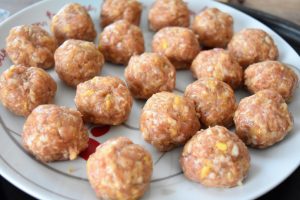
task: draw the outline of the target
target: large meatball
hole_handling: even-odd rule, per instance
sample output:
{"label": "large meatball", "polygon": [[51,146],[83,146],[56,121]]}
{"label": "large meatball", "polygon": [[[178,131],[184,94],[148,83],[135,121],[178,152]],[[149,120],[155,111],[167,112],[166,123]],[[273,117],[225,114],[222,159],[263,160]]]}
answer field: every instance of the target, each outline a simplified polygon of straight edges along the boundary
{"label": "large meatball", "polygon": [[54,65],[54,60],[53,56],[55,51],[57,47],[57,43],[54,37],[50,36],[50,34],[39,26],[35,25],[21,25],[23,26],[18,26],[11,29],[7,38],[6,39],[6,50],[7,54],[14,64],[18,64],[23,65],[27,67],[33,66],[34,67],[39,67],[44,69],[48,69]]}
{"label": "large meatball", "polygon": [[156,93],[163,91],[170,91],[170,92],[174,89],[176,80],[176,72],[175,68],[168,60],[165,56],[154,53],[145,53],[139,56],[132,56],[130,60],[128,65],[125,70],[125,76],[127,84],[133,96],[143,99],[147,99]]}
{"label": "large meatball", "polygon": [[104,0],[102,5],[100,17],[100,23],[102,28],[118,20],[122,19],[126,20],[131,23],[137,25],[139,27],[142,10],[142,4],[139,2],[135,0],[129,0],[131,1],[125,0]]}
{"label": "large meatball", "polygon": [[117,64],[127,64],[131,56],[140,54],[144,52],[144,41],[143,34],[141,30],[138,26],[131,24],[125,20],[119,20],[108,26],[102,32],[99,37],[99,50],[104,54],[105,60]]}
{"label": "large meatball", "polygon": [[96,124],[100,124],[117,125],[122,123],[127,120],[130,113],[133,101],[130,92],[123,81],[116,77],[107,76],[105,77],[95,77],[92,79],[78,85],[76,91],[75,102],[78,109],[83,115],[83,119],[87,122],[90,122]]}
{"label": "large meatball", "polygon": [[139,199],[145,192],[148,189],[152,174],[153,168],[152,155],[141,146],[133,143],[128,138],[122,137],[117,137],[107,141],[97,148],[95,153],[90,156],[87,162],[87,173],[89,181],[97,196],[102,199],[127,200]]}
{"label": "large meatball", "polygon": [[34,109],[27,119],[23,128],[22,139],[24,148],[30,153],[34,155],[37,159],[44,162],[48,162],[60,160],[74,160],[82,150],[83,151],[88,145],[88,134],[83,122],[80,112],[69,108],[49,104],[47,105],[41,105]]}
{"label": "large meatball", "polygon": [[30,114],[33,109],[39,105],[44,104],[50,103],[53,99],[57,90],[57,86],[55,82],[49,74],[42,69],[34,67],[27,67],[20,65],[13,65],[8,69],[1,74],[0,79],[0,100],[4,106],[8,108],[12,112],[17,115],[26,116]]}
{"label": "large meatball", "polygon": [[199,131],[184,147],[180,160],[181,166],[186,177],[194,181],[209,187],[233,187],[239,185],[241,185],[243,180],[247,174],[250,166],[250,156],[247,148],[243,142],[233,133],[221,126],[214,126],[214,127]]}
{"label": "large meatball", "polygon": [[190,12],[185,2],[181,0],[156,0],[152,6],[149,11],[148,18],[149,26],[151,30],[156,31],[157,31],[162,28],[172,26],[188,27],[190,23]]}
{"label": "large meatball", "polygon": [[236,104],[234,92],[229,85],[223,82],[213,78],[202,78],[187,86],[184,96],[188,98],[194,102],[197,114],[201,122],[207,127],[217,125],[222,125],[228,127],[232,125],[233,121],[233,116],[236,109]]}
{"label": "large meatball", "polygon": [[265,148],[274,144],[282,140],[293,127],[293,120],[291,115],[288,110],[288,107],[284,100],[280,94],[273,90],[262,90],[249,97],[247,97],[241,100],[234,116],[234,120],[236,128],[236,132],[239,137],[248,145],[258,148]]}
{"label": "large meatball", "polygon": [[200,52],[197,56],[193,61],[191,66],[191,70],[193,74],[193,76],[197,78],[201,78],[212,77],[222,81],[230,85],[234,89],[238,88],[242,84],[243,76],[243,70],[241,66],[233,59],[229,52],[223,49],[218,49],[216,48],[214,49]]}
{"label": "large meatball", "polygon": [[196,36],[190,29],[181,27],[167,27],[158,31],[154,36],[152,43],[152,50],[155,52],[166,56],[177,69],[189,68],[192,61],[197,55],[200,51],[200,47]]}
{"label": "large meatball", "polygon": [[167,92],[161,92],[153,95],[146,103],[142,111],[140,119],[140,129],[145,140],[150,143],[160,151],[168,151],[175,147],[185,144],[200,128],[200,124],[197,118],[194,106],[192,102],[184,97],[179,96],[173,93]]}
{"label": "large meatball", "polygon": [[76,39],[83,40],[92,41],[96,38],[96,33],[93,22],[89,14],[85,8],[79,4],[77,3],[71,3],[66,5],[54,16],[53,17],[51,23],[51,30],[54,35],[58,41],[59,43],[63,43],[65,40],[70,39]]}
{"label": "large meatball", "polygon": [[245,84],[250,92],[255,93],[261,90],[266,89],[272,89],[278,92],[287,102],[291,99],[298,84],[298,77],[294,71],[282,63],[275,61],[266,61],[250,65],[245,71]]}
{"label": "large meatball", "polygon": [[226,46],[232,37],[233,35],[233,17],[228,14],[219,10],[220,9],[214,8],[207,8],[196,16],[192,24],[192,28],[195,33],[199,36],[199,41],[201,45],[208,47],[226,47]]}
{"label": "large meatball", "polygon": [[96,47],[92,42],[77,40],[70,39],[66,41],[56,50],[55,55],[55,70],[58,74],[60,78],[68,85],[72,86],[76,86],[80,83],[90,79],[97,75],[101,70],[103,66],[104,62],[104,58],[100,51]]}
{"label": "large meatball", "polygon": [[264,31],[260,29],[247,28],[235,34],[231,40],[228,45],[228,49],[231,54],[243,67],[247,67],[251,64],[267,60],[276,60],[278,56],[278,49],[270,35]]}

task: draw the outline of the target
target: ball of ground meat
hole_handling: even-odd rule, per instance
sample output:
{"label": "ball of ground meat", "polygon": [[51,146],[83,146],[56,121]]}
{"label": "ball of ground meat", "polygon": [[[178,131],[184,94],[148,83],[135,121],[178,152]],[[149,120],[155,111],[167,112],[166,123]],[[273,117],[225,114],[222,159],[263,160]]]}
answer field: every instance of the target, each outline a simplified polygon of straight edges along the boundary
{"label": "ball of ground meat", "polygon": [[148,189],[152,174],[153,168],[153,164],[151,154],[142,147],[142,146],[132,143],[132,141],[125,137],[119,137],[110,139],[97,148],[95,153],[90,156],[87,162],[87,173],[90,184],[95,191],[98,198],[105,199],[125,200],[130,199],[139,199],[145,192]]}
{"label": "ball of ground meat", "polygon": [[17,115],[26,116],[30,114],[33,109],[39,105],[44,104],[50,103],[53,99],[57,90],[57,86],[55,82],[50,75],[40,68],[34,67],[27,67],[20,65],[13,65],[8,69],[3,72],[0,77],[0,100],[4,106],[12,112]]}
{"label": "ball of ground meat", "polygon": [[150,98],[154,94],[163,91],[171,91],[175,88],[176,76],[176,72],[175,68],[169,61],[165,56],[154,53],[145,53],[139,56],[132,56],[130,60],[128,65],[125,70],[125,76],[127,84],[133,96],[137,98],[146,99]]}
{"label": "ball of ground meat", "polygon": [[96,124],[118,125],[126,121],[130,113],[132,106],[133,100],[130,92],[123,81],[116,77],[109,76],[103,77],[99,77],[97,76],[92,79],[78,85],[76,90],[75,103],[78,109],[83,115],[84,121],[89,122]]}
{"label": "ball of ground meat", "polygon": [[80,112],[69,108],[49,104],[47,105],[41,105],[34,109],[27,119],[23,128],[22,139],[24,148],[42,162],[48,162],[60,160],[74,160],[80,152],[87,148],[88,144],[88,134],[83,122]]}
{"label": "ball of ground meat", "polygon": [[241,185],[243,180],[247,174],[250,166],[250,156],[247,148],[243,142],[237,137],[237,135],[231,132],[224,127],[220,126],[215,126],[205,130],[201,130],[185,145],[180,159],[180,163],[185,176],[189,179],[209,187],[233,187],[239,185]]}
{"label": "ball of ground meat", "polygon": [[92,19],[87,11],[84,7],[77,3],[71,3],[64,6],[57,14],[53,16],[51,23],[51,30],[54,35],[59,43],[63,43],[66,39],[77,39],[82,40],[93,41],[96,36],[96,31]]}
{"label": "ball of ground meat", "polygon": [[144,52],[144,41],[143,34],[141,30],[138,26],[131,24],[125,20],[120,20],[115,22],[104,28],[103,32],[99,35],[99,50],[104,54],[105,60],[117,64],[127,64],[131,56],[140,54]]}
{"label": "ball of ground meat", "polygon": [[146,141],[151,144],[160,151],[168,151],[178,146],[185,144],[200,128],[200,124],[198,119],[196,115],[195,108],[192,102],[188,99],[180,96],[173,93],[167,92],[159,92],[150,97],[143,108],[140,119],[140,129],[145,140]]}
{"label": "ball of ground meat", "polygon": [[197,56],[193,61],[191,66],[191,70],[193,74],[193,76],[197,78],[201,78],[212,77],[222,81],[230,85],[234,89],[238,88],[242,84],[243,76],[243,69],[232,57],[229,52],[223,49],[218,49],[216,48],[214,49],[200,52]]}
{"label": "ball of ground meat", "polygon": [[176,69],[180,69],[189,68],[192,61],[197,55],[200,51],[200,47],[196,36],[190,29],[181,27],[166,27],[158,31],[154,36],[152,43],[152,50],[157,53],[164,55],[169,59]]}
{"label": "ball of ground meat", "polygon": [[189,27],[190,23],[190,12],[187,5],[184,1],[180,0],[156,0],[150,9],[149,12],[148,16],[149,28],[154,31],[157,31],[162,28],[172,26]]}
{"label": "ball of ground meat", "polygon": [[287,101],[291,100],[292,97],[298,84],[298,77],[294,71],[282,63],[277,61],[265,61],[250,65],[245,71],[245,84],[250,92],[255,93],[261,90],[266,89],[272,89],[278,92]]}
{"label": "ball of ground meat", "polygon": [[267,89],[268,90],[262,90],[251,96],[245,98],[241,100],[237,109],[234,116],[234,120],[236,128],[236,134],[248,145],[258,148],[265,148],[270,146],[280,141],[292,130],[293,126],[293,120],[291,114],[288,110],[288,107],[281,95],[275,91]]}
{"label": "ball of ground meat", "polygon": [[222,125],[228,127],[232,125],[233,121],[233,116],[236,109],[236,102],[234,92],[231,87],[227,84],[223,82],[213,78],[202,78],[187,86],[185,91],[184,96],[188,98],[194,102],[198,118],[199,118],[201,123],[208,127],[216,125]]}
{"label": "ball of ground meat", "polygon": [[23,65],[27,67],[33,66],[34,67],[39,67],[45,69],[47,69],[54,66],[54,60],[53,56],[55,51],[57,47],[57,43],[54,37],[50,36],[50,34],[39,26],[35,25],[20,25],[22,26],[17,26],[11,29],[7,38],[6,39],[6,50],[7,54],[13,63]]}
{"label": "ball of ground meat", "polygon": [[276,60],[278,57],[278,49],[270,35],[264,31],[260,29],[247,28],[235,34],[231,40],[228,45],[228,49],[232,56],[238,61],[241,66],[246,67],[254,63],[263,61],[268,60]]}
{"label": "ball of ground meat", "polygon": [[206,47],[212,48],[213,47],[226,47],[226,46],[231,39],[233,35],[233,20],[232,16],[224,12],[223,12],[216,8],[207,8],[196,16],[192,24],[192,27],[193,31],[200,37],[198,37],[200,44]]}
{"label": "ball of ground meat", "polygon": [[59,76],[60,79],[64,81],[67,85],[72,86],[76,86],[80,83],[88,80],[100,73],[104,63],[104,58],[100,51],[96,47],[92,42],[77,40],[70,39],[65,41],[56,51],[54,56],[55,58],[55,70]]}
{"label": "ball of ground meat", "polygon": [[135,0],[129,0],[131,1],[125,0],[105,0],[102,5],[100,17],[100,24],[102,28],[118,20],[124,19],[131,23],[137,25],[139,27],[142,10],[142,4],[139,2]]}

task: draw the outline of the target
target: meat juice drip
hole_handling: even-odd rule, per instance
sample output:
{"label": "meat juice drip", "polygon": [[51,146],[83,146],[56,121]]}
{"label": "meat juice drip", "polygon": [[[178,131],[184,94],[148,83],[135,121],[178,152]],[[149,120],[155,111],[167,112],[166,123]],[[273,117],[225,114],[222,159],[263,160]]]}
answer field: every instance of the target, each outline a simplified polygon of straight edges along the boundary
{"label": "meat juice drip", "polygon": [[[81,157],[85,160],[87,160],[91,154],[93,154],[96,150],[96,149],[100,144],[99,142],[91,138],[89,138],[88,144],[88,148],[84,150],[84,151],[80,153],[80,157]],[[91,130],[92,135],[95,137],[99,137],[104,135],[110,130],[110,126],[108,125],[103,126],[93,127]]]}
{"label": "meat juice drip", "polygon": [[94,137],[99,137],[106,134],[110,129],[110,126],[108,125],[104,125],[106,126],[101,126],[95,127],[91,129],[91,132]]}
{"label": "meat juice drip", "polygon": [[95,152],[97,147],[101,144],[97,141],[91,138],[89,138],[88,145],[88,146],[85,150],[81,152],[79,156],[85,160],[88,160],[89,156]]}

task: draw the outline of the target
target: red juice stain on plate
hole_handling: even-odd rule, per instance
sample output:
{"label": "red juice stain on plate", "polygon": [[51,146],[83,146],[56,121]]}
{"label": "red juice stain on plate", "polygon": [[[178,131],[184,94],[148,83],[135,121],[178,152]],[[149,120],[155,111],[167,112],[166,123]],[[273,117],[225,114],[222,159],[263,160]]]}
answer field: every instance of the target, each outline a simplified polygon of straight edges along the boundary
{"label": "red juice stain on plate", "polygon": [[108,125],[104,125],[106,126],[101,126],[95,127],[91,129],[91,132],[94,137],[99,137],[106,134],[110,129],[110,126]]}
{"label": "red juice stain on plate", "polygon": [[99,142],[91,138],[89,138],[88,145],[88,146],[85,150],[81,152],[79,156],[83,158],[85,160],[87,160],[88,159],[90,155],[94,153],[96,149],[100,144]]}

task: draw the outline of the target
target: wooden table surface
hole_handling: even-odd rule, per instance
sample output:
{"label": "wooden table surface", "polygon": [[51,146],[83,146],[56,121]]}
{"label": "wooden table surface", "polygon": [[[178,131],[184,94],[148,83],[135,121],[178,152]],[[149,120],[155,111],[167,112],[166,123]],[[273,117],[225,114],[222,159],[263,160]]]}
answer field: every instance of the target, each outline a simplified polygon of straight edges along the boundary
{"label": "wooden table surface", "polygon": [[[221,1],[232,2],[230,3],[240,4],[242,1],[242,5],[264,11],[272,14],[289,20],[300,25],[300,0],[219,0]],[[8,10],[12,14],[20,10],[25,7],[41,0],[0,0],[0,8]]]}

